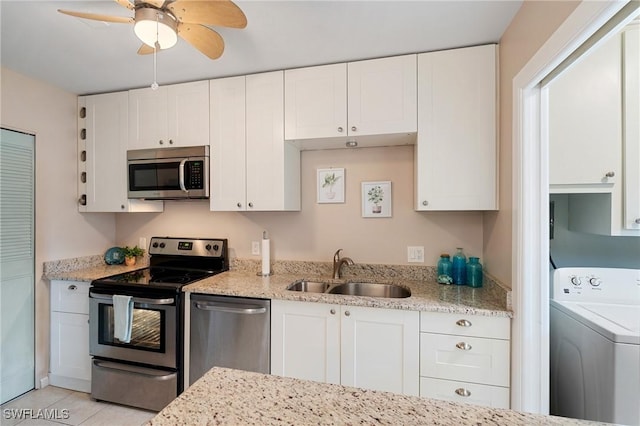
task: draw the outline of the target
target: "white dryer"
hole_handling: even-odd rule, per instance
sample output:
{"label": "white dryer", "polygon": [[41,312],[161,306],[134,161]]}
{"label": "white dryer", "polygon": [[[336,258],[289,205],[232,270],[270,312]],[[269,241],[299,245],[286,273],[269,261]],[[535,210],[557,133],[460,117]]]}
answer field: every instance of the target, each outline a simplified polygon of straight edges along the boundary
{"label": "white dryer", "polygon": [[640,425],[640,270],[604,268],[561,268],[554,271],[552,297],[550,301],[550,411],[553,415],[628,425]]}

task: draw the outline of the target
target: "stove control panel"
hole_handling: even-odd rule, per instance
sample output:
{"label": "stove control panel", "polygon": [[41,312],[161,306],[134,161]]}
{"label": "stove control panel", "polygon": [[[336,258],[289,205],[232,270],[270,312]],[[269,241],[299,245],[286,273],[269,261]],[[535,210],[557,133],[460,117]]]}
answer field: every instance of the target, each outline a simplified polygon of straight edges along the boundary
{"label": "stove control panel", "polygon": [[552,295],[553,299],[561,301],[607,303],[634,304],[640,304],[640,269],[570,267],[555,269],[553,276],[553,288]]}
{"label": "stove control panel", "polygon": [[227,256],[227,239],[199,239],[185,238],[163,237],[153,237],[150,242],[149,251],[150,255],[194,256],[203,257],[219,257],[223,258]]}

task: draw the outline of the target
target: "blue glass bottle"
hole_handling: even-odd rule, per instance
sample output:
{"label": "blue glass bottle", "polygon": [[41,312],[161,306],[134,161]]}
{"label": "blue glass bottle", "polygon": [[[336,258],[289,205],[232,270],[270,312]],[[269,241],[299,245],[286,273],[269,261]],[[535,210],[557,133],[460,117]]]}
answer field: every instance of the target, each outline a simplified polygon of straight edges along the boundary
{"label": "blue glass bottle", "polygon": [[469,257],[469,262],[467,265],[467,272],[466,274],[467,278],[466,283],[471,287],[477,288],[482,287],[483,279],[483,273],[482,266],[479,262],[479,257]]}
{"label": "blue glass bottle", "polygon": [[452,263],[450,259],[450,254],[442,254],[437,264],[437,282],[443,284],[453,284],[452,271]]}
{"label": "blue glass bottle", "polygon": [[452,262],[452,273],[453,283],[457,285],[464,285],[466,282],[466,257],[464,253],[462,248],[457,248],[457,250],[453,257]]}

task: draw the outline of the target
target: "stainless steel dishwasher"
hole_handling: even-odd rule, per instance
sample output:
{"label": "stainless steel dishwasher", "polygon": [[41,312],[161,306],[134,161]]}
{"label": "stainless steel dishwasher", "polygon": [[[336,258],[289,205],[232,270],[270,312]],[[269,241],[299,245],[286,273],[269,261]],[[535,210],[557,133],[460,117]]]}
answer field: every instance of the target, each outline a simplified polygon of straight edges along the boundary
{"label": "stainless steel dishwasher", "polygon": [[196,294],[192,294],[190,305],[190,331],[189,384],[194,383],[211,368],[216,366],[265,373],[270,373],[270,300]]}

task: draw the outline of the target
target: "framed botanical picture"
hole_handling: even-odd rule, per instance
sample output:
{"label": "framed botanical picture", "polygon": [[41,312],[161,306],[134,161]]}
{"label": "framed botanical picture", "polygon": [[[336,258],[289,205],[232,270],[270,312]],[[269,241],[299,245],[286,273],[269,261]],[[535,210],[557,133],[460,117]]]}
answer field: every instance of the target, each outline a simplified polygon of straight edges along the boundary
{"label": "framed botanical picture", "polygon": [[362,182],[362,217],[370,218],[392,217],[392,198],[391,181],[381,181],[379,182]]}
{"label": "framed botanical picture", "polygon": [[345,203],[345,168],[331,168],[329,169],[317,169],[317,203]]}

